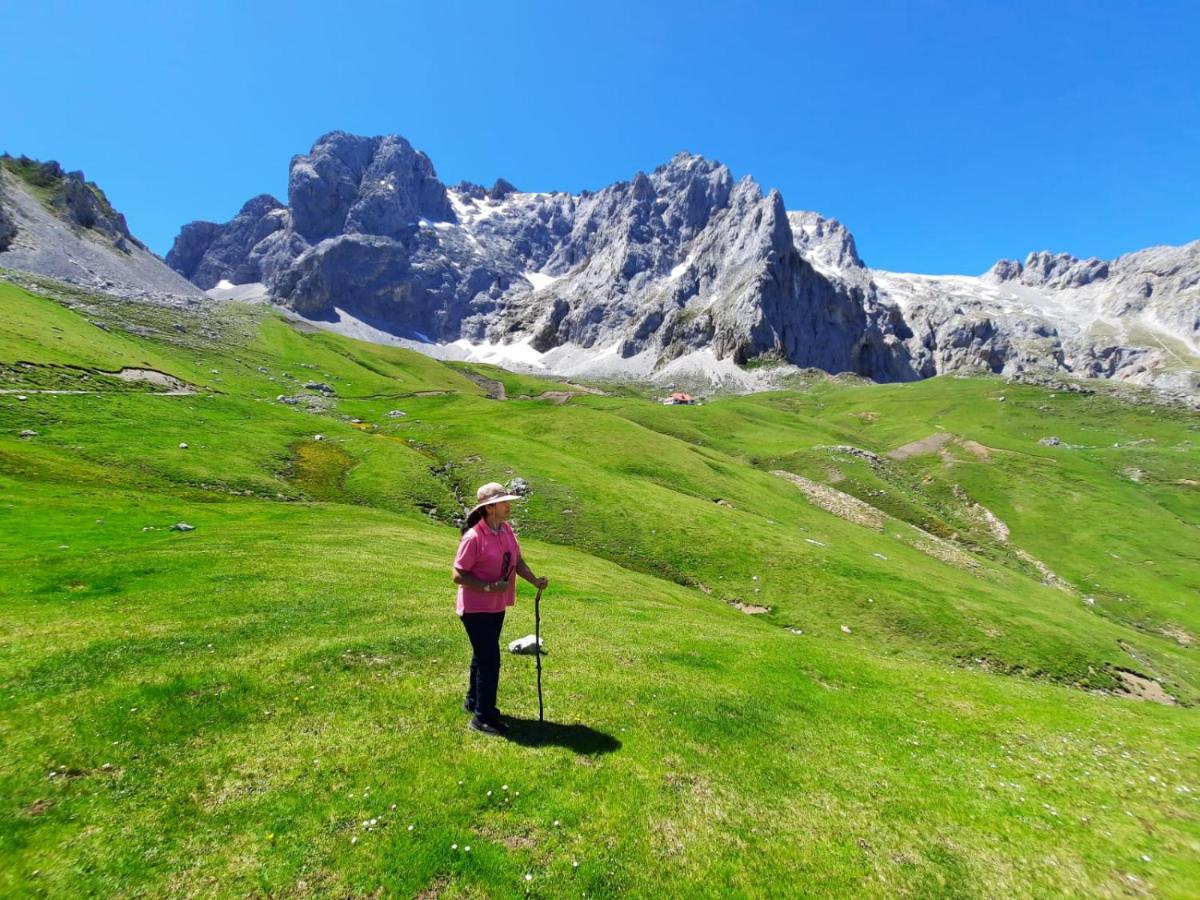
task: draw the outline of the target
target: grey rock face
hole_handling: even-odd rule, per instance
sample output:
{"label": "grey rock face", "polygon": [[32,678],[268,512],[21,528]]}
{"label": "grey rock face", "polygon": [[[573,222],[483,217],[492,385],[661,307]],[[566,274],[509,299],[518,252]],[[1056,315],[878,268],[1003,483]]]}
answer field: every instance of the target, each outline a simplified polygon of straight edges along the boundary
{"label": "grey rock face", "polygon": [[0,170],[0,252],[6,250],[10,245],[17,232],[16,226],[6,209],[7,206],[4,187],[5,174]]}
{"label": "grey rock face", "polygon": [[25,158],[6,157],[0,163],[0,179],[3,195],[0,200],[0,228],[8,237],[0,240],[0,266],[75,283],[93,289],[137,299],[165,300],[203,296],[195,286],[174,272],[130,233],[124,217],[113,209],[101,189],[85,180],[82,172],[66,173],[57,162],[41,163]]}
{"label": "grey rock face", "polygon": [[210,289],[224,279],[236,285],[264,281],[262,258],[270,245],[265,239],[288,227],[288,211],[276,198],[263,194],[247,202],[232,221],[224,225],[200,221],[185,226],[166,258],[166,263],[201,288]]}
{"label": "grey rock face", "polygon": [[787,213],[797,248],[815,266],[836,270],[864,269],[865,265],[859,257],[853,235],[837,220],[823,217],[813,212],[798,211]]}
{"label": "grey rock face", "polygon": [[91,182],[87,182],[82,171],[66,172],[57,161],[39,162],[24,156],[17,158],[6,155],[0,158],[0,167],[8,169],[7,176],[39,191],[45,196],[47,205],[58,217],[75,226],[109,236],[118,250],[126,250],[129,243],[144,248],[130,233],[123,215],[114,211],[100,187]]}
{"label": "grey rock face", "polygon": [[[682,153],[652,173],[580,198],[549,197],[520,227],[504,229],[518,257],[555,280],[551,287],[504,297],[483,335],[499,342],[507,334],[533,334],[532,347],[543,352],[566,345],[589,348],[614,344],[623,359],[647,353],[662,363],[702,348],[739,363],[761,356],[836,371],[852,371],[890,379],[912,377],[902,347],[884,340],[890,321],[868,307],[863,287],[825,278],[798,254],[780,195],[775,191],[766,197],[750,178],[735,184],[726,166]],[[547,258],[544,249],[558,242]]]}
{"label": "grey rock face", "polygon": [[488,192],[483,186],[469,181],[463,180],[450,189],[456,193],[472,199],[482,199],[486,197]]}
{"label": "grey rock face", "polygon": [[1024,264],[1011,260],[1000,260],[989,271],[986,277],[998,282],[1017,281],[1027,286],[1056,288],[1081,287],[1108,276],[1109,264],[1095,257],[1082,261],[1066,253],[1054,255],[1043,251],[1029,254]]}
{"label": "grey rock face", "polygon": [[491,189],[487,194],[490,199],[498,201],[504,199],[510,195],[518,192],[516,188],[511,183],[501,177],[496,181]]}
{"label": "grey rock face", "polygon": [[206,289],[212,287],[215,281],[211,284],[205,283],[206,279],[194,280],[206,253],[213,243],[223,233],[223,226],[207,221],[194,221],[183,226],[165,260],[170,267],[199,286]]}
{"label": "grey rock face", "polygon": [[318,140],[308,155],[293,157],[289,182],[289,203],[295,232],[311,244],[346,232],[397,238],[421,218],[446,222],[454,217],[444,188],[427,156],[414,150],[406,140],[397,136],[367,138],[334,131]]}
{"label": "grey rock face", "polygon": [[984,279],[1000,283],[1010,281],[1019,280],[1024,268],[1018,260],[1002,259],[996,262],[988,272],[984,275]]}

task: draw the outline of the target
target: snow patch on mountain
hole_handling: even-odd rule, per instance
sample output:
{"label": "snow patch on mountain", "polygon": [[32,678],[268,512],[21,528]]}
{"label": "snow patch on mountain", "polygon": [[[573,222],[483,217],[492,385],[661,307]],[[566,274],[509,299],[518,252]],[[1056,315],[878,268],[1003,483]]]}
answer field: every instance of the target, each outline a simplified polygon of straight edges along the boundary
{"label": "snow patch on mountain", "polygon": [[540,272],[526,272],[521,275],[533,285],[534,290],[541,290],[553,284],[563,276],[548,275]]}

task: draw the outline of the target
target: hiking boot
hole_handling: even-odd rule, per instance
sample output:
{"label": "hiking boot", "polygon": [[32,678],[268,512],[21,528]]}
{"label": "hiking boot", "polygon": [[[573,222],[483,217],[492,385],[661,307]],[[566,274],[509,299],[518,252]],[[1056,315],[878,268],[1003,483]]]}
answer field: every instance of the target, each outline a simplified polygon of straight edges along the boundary
{"label": "hiking boot", "polygon": [[493,723],[476,715],[469,721],[469,728],[482,733],[495,736],[503,736],[507,729],[502,723],[493,724]]}
{"label": "hiking boot", "polygon": [[485,721],[502,735],[507,734],[509,728],[500,718],[498,710],[495,715],[486,717]]}

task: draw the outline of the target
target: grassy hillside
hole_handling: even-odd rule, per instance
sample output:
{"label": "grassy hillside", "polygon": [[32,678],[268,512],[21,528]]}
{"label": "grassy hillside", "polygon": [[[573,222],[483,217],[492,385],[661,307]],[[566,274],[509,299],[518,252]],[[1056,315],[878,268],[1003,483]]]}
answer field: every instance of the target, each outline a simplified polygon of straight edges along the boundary
{"label": "grassy hillside", "polygon": [[[260,307],[169,310],[68,293],[53,300],[0,284],[0,737],[0,894],[17,895],[729,896],[738,895],[897,896],[1189,895],[1200,880],[1198,597],[1197,419],[1180,412],[981,379],[870,387],[822,380],[800,391],[718,399],[699,408],[663,407],[626,392],[604,396],[487,367],[450,367],[412,353],[296,329]],[[538,725],[532,660],[505,658],[499,705],[516,721],[508,742],[469,733],[460,706],[468,654],[448,575],[462,502],[480,482],[522,477],[532,489],[516,520],[532,568],[552,580],[543,602],[547,725]],[[532,631],[532,595],[524,584],[504,630],[508,640]],[[1128,698],[1130,672],[1170,694],[1172,707]],[[123,367],[165,372],[187,387],[118,379]]]}

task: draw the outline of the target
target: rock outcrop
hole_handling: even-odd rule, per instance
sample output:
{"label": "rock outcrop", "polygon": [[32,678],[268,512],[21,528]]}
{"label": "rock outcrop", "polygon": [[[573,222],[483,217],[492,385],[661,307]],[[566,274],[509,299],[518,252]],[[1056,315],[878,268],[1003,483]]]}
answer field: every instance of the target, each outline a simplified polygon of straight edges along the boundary
{"label": "rock outcrop", "polygon": [[124,216],[115,210],[102,190],[80,172],[67,172],[55,161],[42,163],[25,157],[0,156],[0,266],[72,282],[89,288],[134,297],[157,295],[200,297],[202,291],[175,272],[131,234]]}
{"label": "rock outcrop", "polygon": [[286,229],[288,221],[287,209],[276,198],[263,194],[248,201],[234,218],[224,226],[204,221],[193,222],[184,227],[166,258],[167,264],[202,289],[211,289],[224,279],[236,285],[264,281],[263,257],[274,251],[274,244],[267,239]]}
{"label": "rock outcrop", "polygon": [[7,250],[17,233],[16,225],[10,216],[7,210],[6,194],[4,185],[5,177],[2,171],[0,171],[0,252]]}

